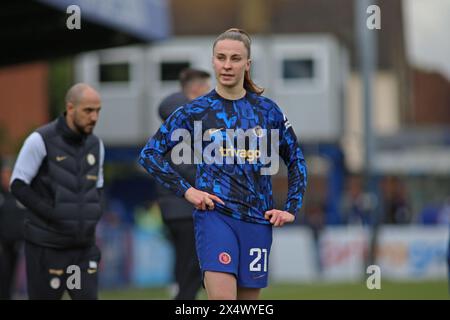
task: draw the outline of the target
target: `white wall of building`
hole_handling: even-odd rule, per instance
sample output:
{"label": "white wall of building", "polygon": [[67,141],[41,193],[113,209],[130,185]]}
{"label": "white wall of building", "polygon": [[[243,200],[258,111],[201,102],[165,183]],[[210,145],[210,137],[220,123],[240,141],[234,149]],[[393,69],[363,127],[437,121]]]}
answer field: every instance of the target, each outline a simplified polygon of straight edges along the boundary
{"label": "white wall of building", "polygon": [[[125,145],[141,143],[156,131],[160,124],[156,107],[165,96],[179,89],[178,80],[163,80],[161,72],[163,64],[178,63],[188,63],[190,66],[207,70],[213,75],[212,64],[212,37],[181,37],[163,41],[147,46],[135,46],[96,51],[80,55],[76,62],[76,79],[94,85],[102,95],[103,105],[102,115],[96,128],[96,133],[109,145]],[[344,86],[348,72],[348,58],[346,52],[333,37],[326,35],[289,35],[276,35],[267,37],[254,37],[252,45],[253,77],[255,82],[266,89],[264,95],[274,100],[287,115],[296,132],[304,142],[311,141],[338,142],[342,132]],[[110,65],[124,64],[129,65],[129,80],[109,82],[100,79],[100,66]]]}

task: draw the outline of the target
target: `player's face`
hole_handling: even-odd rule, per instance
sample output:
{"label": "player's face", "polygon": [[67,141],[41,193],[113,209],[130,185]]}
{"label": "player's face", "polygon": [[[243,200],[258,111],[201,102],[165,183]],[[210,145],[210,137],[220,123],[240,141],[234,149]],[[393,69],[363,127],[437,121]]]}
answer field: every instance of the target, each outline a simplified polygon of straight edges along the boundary
{"label": "player's face", "polygon": [[86,90],[83,94],[83,96],[81,100],[71,111],[73,115],[72,117],[75,128],[81,133],[88,134],[92,133],[98,120],[101,107],[101,103],[99,95],[95,91],[91,90]]}
{"label": "player's face", "polygon": [[213,67],[218,85],[228,88],[243,87],[243,84],[245,71],[249,71],[251,61],[248,57],[248,52],[243,42],[236,40],[225,39],[217,42],[213,52]]}

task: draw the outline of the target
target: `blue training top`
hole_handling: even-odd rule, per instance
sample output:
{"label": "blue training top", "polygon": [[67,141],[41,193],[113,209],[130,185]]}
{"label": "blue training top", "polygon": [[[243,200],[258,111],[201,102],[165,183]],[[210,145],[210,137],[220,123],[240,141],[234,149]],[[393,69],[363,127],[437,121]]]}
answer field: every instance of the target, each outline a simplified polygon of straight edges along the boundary
{"label": "blue training top", "polygon": [[[163,158],[168,151],[174,152],[181,144],[177,144],[182,140],[190,146],[182,152],[194,151],[197,170],[195,188],[213,194],[222,199],[225,205],[215,202],[215,210],[241,220],[264,224],[271,223],[263,217],[265,211],[273,209],[272,185],[268,168],[275,166],[277,171],[278,153],[288,168],[288,194],[284,210],[296,215],[301,206],[307,182],[306,163],[294,132],[289,122],[278,106],[274,102],[267,98],[248,91],[243,98],[236,100],[229,100],[222,97],[214,90],[188,103],[173,112],[141,151],[139,162],[157,181],[181,197],[192,186]],[[172,153],[172,158],[179,153],[187,159],[193,159],[177,149],[178,153]],[[180,132],[187,135],[180,138]]]}

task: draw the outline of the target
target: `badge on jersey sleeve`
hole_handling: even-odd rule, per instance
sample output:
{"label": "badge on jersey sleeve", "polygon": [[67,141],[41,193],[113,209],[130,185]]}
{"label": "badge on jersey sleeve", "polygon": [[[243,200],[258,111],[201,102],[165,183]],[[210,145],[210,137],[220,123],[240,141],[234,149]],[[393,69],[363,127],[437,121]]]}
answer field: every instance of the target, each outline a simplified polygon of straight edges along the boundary
{"label": "badge on jersey sleeve", "polygon": [[91,153],[90,152],[87,156],[87,158],[86,158],[89,165],[91,165],[91,166],[95,164],[96,160],[95,156]]}
{"label": "badge on jersey sleeve", "polygon": [[220,263],[227,265],[227,264],[231,263],[231,257],[228,253],[224,252],[223,252],[219,254],[219,259]]}

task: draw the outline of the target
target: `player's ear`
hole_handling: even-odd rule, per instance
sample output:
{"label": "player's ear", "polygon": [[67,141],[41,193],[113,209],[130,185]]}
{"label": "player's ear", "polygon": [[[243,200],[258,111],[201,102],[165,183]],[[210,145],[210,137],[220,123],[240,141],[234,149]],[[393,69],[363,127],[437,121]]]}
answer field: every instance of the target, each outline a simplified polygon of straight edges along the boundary
{"label": "player's ear", "polygon": [[245,69],[248,73],[250,71],[251,63],[252,63],[252,59],[248,59],[246,65],[246,69]]}
{"label": "player's ear", "polygon": [[68,114],[72,114],[73,113],[75,109],[75,105],[71,102],[67,102],[66,105],[66,111]]}

